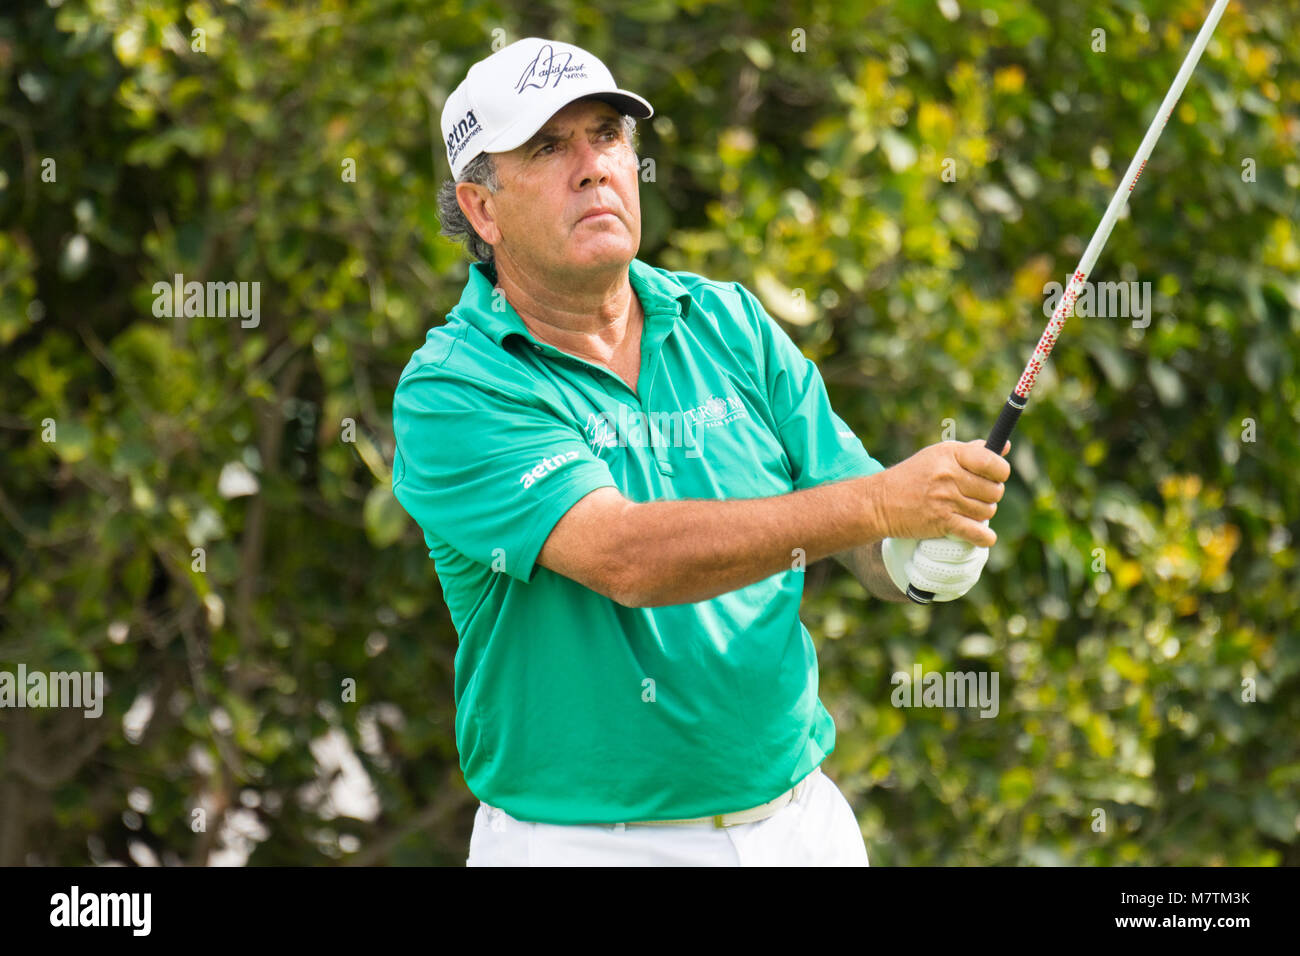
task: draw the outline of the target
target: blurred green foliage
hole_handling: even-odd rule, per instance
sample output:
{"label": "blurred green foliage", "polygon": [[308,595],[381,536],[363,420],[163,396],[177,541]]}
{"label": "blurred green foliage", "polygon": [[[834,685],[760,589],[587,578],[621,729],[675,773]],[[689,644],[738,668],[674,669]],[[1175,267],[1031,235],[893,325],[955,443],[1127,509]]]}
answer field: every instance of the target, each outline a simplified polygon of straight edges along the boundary
{"label": "blurred green foliage", "polygon": [[[448,172],[436,128],[444,97],[492,44],[540,34],[586,45],[657,108],[639,136],[656,175],[642,185],[643,260],[748,285],[821,367],[836,407],[886,465],[942,438],[982,438],[1044,325],[1043,284],[1071,271],[1208,8],[1208,0],[722,4],[698,0],[603,6],[547,0],[517,6],[376,0],[238,5],[170,0],[64,0],[0,13],[0,453],[0,668],[104,670],[110,693],[98,722],[69,711],[0,710],[0,864],[150,861],[463,863],[475,804],[457,769],[452,692],[453,633],[422,538],[389,493],[391,393],[402,365],[459,297],[468,262],[438,234],[432,194]],[[1152,322],[1075,317],[1012,440],[1013,478],[993,526],[1000,536],[983,579],[965,600],[930,609],[877,603],[831,561],[811,567],[803,615],[820,645],[823,699],[838,721],[838,747],[826,766],[856,807],[874,864],[1300,864],[1300,575],[1297,571],[1300,255],[1296,226],[1300,16],[1294,5],[1232,3],[1092,277],[1153,283]],[[994,669],[1002,676],[1000,713],[891,707],[891,673]],[[244,329],[237,318],[155,318],[153,283],[188,280],[261,282],[261,324]],[[378,814],[331,796],[330,775],[370,779]],[[226,497],[223,476],[256,480],[256,493]],[[355,757],[330,757],[320,742],[343,739]]]}

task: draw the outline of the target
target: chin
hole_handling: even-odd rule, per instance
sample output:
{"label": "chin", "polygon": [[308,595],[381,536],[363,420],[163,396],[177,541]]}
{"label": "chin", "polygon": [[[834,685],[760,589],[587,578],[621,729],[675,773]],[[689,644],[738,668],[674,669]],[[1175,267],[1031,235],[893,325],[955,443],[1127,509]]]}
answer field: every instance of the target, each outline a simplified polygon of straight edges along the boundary
{"label": "chin", "polygon": [[621,267],[629,264],[636,254],[638,244],[627,241],[626,236],[618,241],[611,241],[615,238],[610,236],[609,240],[601,241],[587,240],[568,258],[574,267],[587,268]]}

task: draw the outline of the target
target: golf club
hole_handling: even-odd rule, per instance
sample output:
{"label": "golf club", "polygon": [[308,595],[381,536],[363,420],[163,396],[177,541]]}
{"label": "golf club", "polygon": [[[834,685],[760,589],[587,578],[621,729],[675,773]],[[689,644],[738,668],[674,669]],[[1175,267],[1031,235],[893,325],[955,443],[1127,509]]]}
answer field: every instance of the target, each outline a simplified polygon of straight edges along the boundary
{"label": "golf club", "polygon": [[[1091,271],[1150,156],[1158,139],[1228,4],[1228,0],[1216,0],[1108,206],[1015,388],[1007,400],[986,441],[986,448],[997,453],[1003,448],[1026,405],[1028,396],[1058,337],[1088,276]],[[934,593],[918,590],[909,584],[906,595],[916,604],[930,604]],[[952,540],[963,540],[949,534]]]}

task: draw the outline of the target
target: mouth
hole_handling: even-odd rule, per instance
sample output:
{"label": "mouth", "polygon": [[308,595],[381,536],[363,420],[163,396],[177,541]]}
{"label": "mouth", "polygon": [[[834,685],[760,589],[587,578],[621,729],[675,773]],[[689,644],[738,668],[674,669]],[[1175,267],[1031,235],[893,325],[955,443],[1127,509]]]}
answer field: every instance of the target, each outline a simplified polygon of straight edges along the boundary
{"label": "mouth", "polygon": [[607,210],[595,210],[580,219],[578,223],[587,222],[596,222],[605,219],[618,219],[615,214]]}

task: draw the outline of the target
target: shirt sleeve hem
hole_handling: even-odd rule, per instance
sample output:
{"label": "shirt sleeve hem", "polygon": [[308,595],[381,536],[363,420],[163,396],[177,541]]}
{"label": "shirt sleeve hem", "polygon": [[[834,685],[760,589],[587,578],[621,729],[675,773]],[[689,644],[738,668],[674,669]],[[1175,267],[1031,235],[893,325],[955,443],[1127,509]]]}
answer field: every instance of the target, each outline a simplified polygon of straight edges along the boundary
{"label": "shirt sleeve hem", "polygon": [[563,515],[575,504],[589,493],[603,487],[618,487],[610,474],[602,475],[584,471],[576,474],[551,492],[545,507],[539,509],[539,514],[531,525],[525,538],[526,545],[514,569],[514,576],[526,582],[531,581],[536,571],[536,559],[550,533]]}
{"label": "shirt sleeve hem", "polygon": [[[850,477],[867,477],[885,470],[883,465],[863,450],[865,458],[838,470],[829,475],[820,477],[811,483],[802,484],[797,490],[802,490],[837,481]],[[870,471],[864,473],[863,469],[874,464],[876,466]]]}

